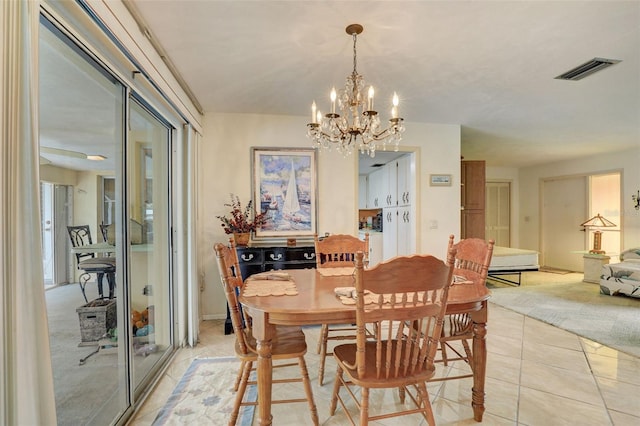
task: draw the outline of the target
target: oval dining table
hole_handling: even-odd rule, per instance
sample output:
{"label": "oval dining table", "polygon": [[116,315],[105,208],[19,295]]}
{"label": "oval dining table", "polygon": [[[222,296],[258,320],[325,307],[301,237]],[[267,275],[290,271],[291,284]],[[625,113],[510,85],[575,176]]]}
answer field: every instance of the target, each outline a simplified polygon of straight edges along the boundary
{"label": "oval dining table", "polygon": [[[272,373],[271,342],[276,325],[310,325],[356,323],[356,314],[355,305],[345,305],[335,296],[334,289],[338,287],[355,287],[354,275],[323,275],[316,269],[285,270],[297,286],[298,295],[245,296],[241,292],[239,300],[252,318],[252,331],[257,343],[258,425],[272,425],[271,405],[272,395]],[[484,411],[486,359],[486,326],[490,293],[486,286],[478,287],[468,283],[457,283],[450,287],[446,314],[468,313],[473,323],[473,366],[472,406],[475,420],[481,423]],[[248,276],[247,281],[253,278]]]}

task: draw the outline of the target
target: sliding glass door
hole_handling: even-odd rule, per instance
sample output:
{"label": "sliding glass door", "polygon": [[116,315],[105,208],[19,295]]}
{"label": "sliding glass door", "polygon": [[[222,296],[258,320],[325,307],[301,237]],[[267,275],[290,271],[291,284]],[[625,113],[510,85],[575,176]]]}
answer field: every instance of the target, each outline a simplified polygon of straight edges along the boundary
{"label": "sliding glass door", "polygon": [[[60,264],[69,278],[69,285],[53,286],[46,291],[57,416],[57,425],[105,425],[122,421],[147,390],[174,350],[173,316],[172,253],[171,143],[175,128],[126,82],[89,52],[68,30],[42,15],[40,32],[40,175],[43,182],[42,204],[48,206],[42,229],[49,256],[42,262]],[[103,287],[115,283],[113,294],[105,287],[102,298],[98,293],[99,277],[94,273],[85,273],[76,257],[80,249],[93,254],[96,261],[104,257],[115,264],[114,280],[103,279]],[[92,237],[85,247],[72,247],[66,225],[87,226]],[[64,200],[64,211],[68,212],[62,234],[51,227],[57,209],[56,199]],[[55,197],[55,188],[69,188],[67,198]],[[86,283],[86,297],[80,289],[79,283]],[[55,276],[50,272],[50,281],[54,284]]]}
{"label": "sliding glass door", "polygon": [[132,99],[130,106],[130,124],[127,152],[130,234],[130,284],[133,342],[133,374],[137,392],[160,364],[159,360],[172,348],[171,316],[171,269],[170,234],[171,230],[170,211],[170,153],[171,129],[164,121],[136,99]]}

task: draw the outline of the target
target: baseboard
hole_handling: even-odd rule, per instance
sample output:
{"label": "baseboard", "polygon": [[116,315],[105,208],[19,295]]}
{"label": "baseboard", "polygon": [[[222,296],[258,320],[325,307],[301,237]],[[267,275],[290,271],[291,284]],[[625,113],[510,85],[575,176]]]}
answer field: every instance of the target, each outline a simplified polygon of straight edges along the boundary
{"label": "baseboard", "polygon": [[202,316],[202,320],[211,320],[222,319],[226,319],[226,314],[207,314],[209,315],[204,315]]}

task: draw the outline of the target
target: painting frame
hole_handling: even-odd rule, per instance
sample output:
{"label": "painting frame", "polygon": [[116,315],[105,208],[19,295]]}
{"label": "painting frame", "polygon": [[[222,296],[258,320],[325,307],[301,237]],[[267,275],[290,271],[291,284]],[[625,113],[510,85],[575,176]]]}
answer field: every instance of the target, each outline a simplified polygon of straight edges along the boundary
{"label": "painting frame", "polygon": [[[312,240],[317,232],[318,205],[317,200],[317,150],[312,148],[251,147],[252,201],[256,211],[266,214],[266,223],[254,232],[253,240],[280,240],[305,239]],[[292,197],[291,188],[295,188],[296,192]]]}
{"label": "painting frame", "polygon": [[431,173],[429,183],[430,181],[430,186],[451,186],[452,184],[452,175],[450,174],[432,174]]}

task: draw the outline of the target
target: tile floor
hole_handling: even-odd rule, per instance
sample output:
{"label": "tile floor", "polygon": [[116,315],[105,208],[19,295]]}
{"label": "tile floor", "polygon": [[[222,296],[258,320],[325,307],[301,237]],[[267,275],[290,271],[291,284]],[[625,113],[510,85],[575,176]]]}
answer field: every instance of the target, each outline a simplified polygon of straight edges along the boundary
{"label": "tile floor", "polygon": [[[488,355],[484,425],[566,425],[597,426],[610,425],[623,426],[640,425],[640,359],[633,357],[490,303],[490,314],[487,339]],[[138,426],[152,424],[157,412],[164,404],[184,372],[194,358],[233,355],[234,336],[224,336],[222,320],[204,321],[201,326],[201,342],[197,347],[180,349],[164,376],[130,424]],[[428,385],[437,425],[476,425],[471,407],[471,378],[441,382],[435,382]],[[306,357],[321,425],[340,425],[349,424],[339,408],[334,417],[328,416],[335,364],[328,358],[324,386],[319,386],[317,380],[318,356],[315,351],[319,327],[305,328],[309,350]],[[279,405],[273,407],[273,425],[310,425],[306,404]],[[371,396],[371,407],[393,406],[397,400],[397,391],[386,391]],[[370,423],[377,425],[426,425],[424,419],[416,415]],[[452,369],[465,368],[464,364],[444,367],[440,364],[438,375],[449,375]],[[292,385],[279,392],[299,395],[302,389]]]}

